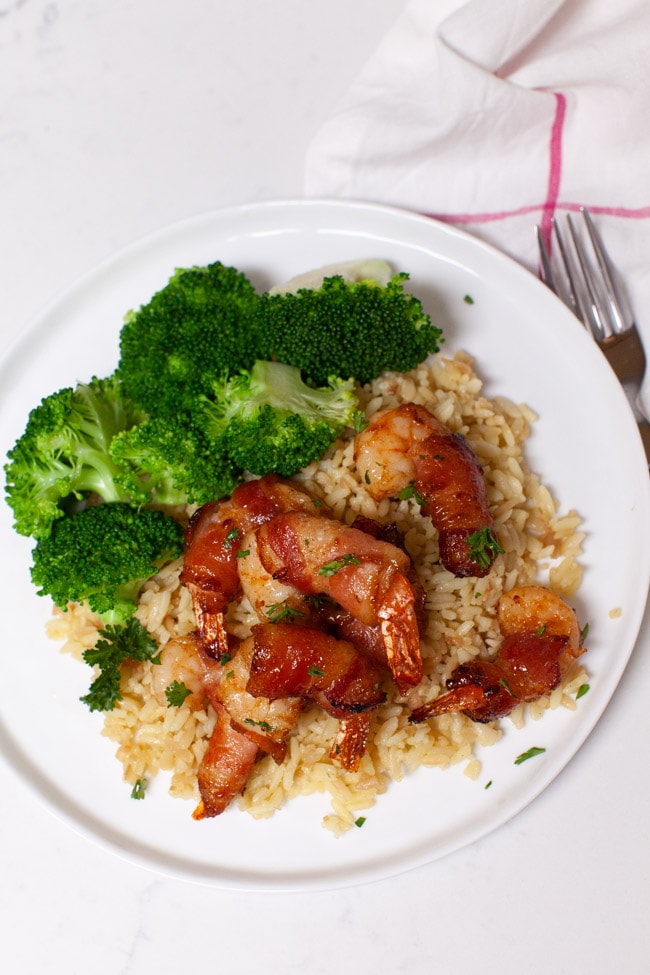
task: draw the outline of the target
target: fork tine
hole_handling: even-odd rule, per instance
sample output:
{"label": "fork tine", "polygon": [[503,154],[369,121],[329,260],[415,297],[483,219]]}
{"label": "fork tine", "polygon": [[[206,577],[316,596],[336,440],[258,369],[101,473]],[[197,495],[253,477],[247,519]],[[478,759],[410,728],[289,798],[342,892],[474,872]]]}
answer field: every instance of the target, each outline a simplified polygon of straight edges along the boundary
{"label": "fork tine", "polygon": [[607,323],[602,313],[602,308],[599,300],[599,296],[595,289],[587,256],[580,238],[576,231],[571,215],[567,214],[567,224],[581,276],[580,281],[581,287],[576,289],[576,296],[582,311],[581,317],[584,323],[588,325],[597,341],[602,341],[608,333]]}
{"label": "fork tine", "polygon": [[553,219],[553,228],[563,268],[567,291],[565,299],[574,313],[585,325],[589,325],[589,319],[583,304],[579,299],[578,292],[576,285],[573,268],[561,233],[558,225],[557,220]]}
{"label": "fork tine", "polygon": [[549,252],[544,241],[540,226],[536,224],[535,228],[540,262],[540,276],[543,282],[557,294],[557,288],[555,284]]}
{"label": "fork tine", "polygon": [[591,218],[589,211],[585,208],[581,208],[581,212],[602,276],[603,283],[609,308],[612,326],[612,330],[617,333],[624,332],[631,323],[627,320],[623,310],[623,304],[618,289],[615,284],[613,268],[606,252],[601,238]]}
{"label": "fork tine", "polygon": [[582,206],[580,213],[583,219],[588,241],[577,229],[569,213],[566,218],[566,227],[571,244],[569,248],[557,220],[553,219],[553,231],[559,257],[555,269],[562,272],[556,275],[550,249],[546,244],[540,229],[536,227],[537,240],[540,263],[540,278],[563,300],[590,331],[598,343],[626,332],[633,326],[633,319],[617,285],[615,273],[602,241],[588,210]]}

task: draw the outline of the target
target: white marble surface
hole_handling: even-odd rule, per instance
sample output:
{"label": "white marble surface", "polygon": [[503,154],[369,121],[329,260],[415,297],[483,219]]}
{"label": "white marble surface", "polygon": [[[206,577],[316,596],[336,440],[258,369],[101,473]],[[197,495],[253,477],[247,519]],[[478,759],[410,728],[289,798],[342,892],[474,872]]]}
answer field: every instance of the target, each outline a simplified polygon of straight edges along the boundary
{"label": "white marble surface", "polygon": [[[650,790],[645,743],[650,685],[650,623],[647,619],[635,653],[608,711],[569,767],[537,801],[500,830],[459,853],[395,879],[339,891],[301,895],[231,893],[170,880],[124,862],[82,839],[42,807],[11,769],[1,763],[0,939],[3,972],[107,975],[208,969],[282,973],[454,971],[466,975],[475,971],[641,975],[650,971],[647,915],[650,904]],[[138,237],[178,219],[216,206],[301,195],[304,151],[314,131],[404,4],[403,0],[265,0],[182,0],[57,0],[0,0],[0,353],[41,309],[92,265]],[[11,653],[11,629],[3,623],[2,653]]]}

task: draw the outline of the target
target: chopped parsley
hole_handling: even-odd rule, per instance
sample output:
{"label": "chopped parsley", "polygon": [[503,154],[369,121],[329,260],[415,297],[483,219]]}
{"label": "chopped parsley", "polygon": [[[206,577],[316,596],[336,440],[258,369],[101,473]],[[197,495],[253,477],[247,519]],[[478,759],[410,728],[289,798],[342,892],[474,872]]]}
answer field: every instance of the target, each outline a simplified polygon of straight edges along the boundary
{"label": "chopped parsley", "polygon": [[397,497],[399,501],[414,499],[421,506],[425,503],[423,498],[416,490],[414,482],[412,482],[400,491]]}
{"label": "chopped parsley", "polygon": [[485,785],[484,788],[485,790],[489,789],[492,785],[493,784],[493,780],[489,780]]}
{"label": "chopped parsley", "polygon": [[236,558],[240,559],[241,558],[245,558],[249,556],[250,554],[250,550],[247,550],[239,549],[236,554]]}
{"label": "chopped parsley", "polygon": [[514,765],[520,765],[529,759],[545,753],[546,749],[534,746],[529,749],[525,752],[521,753],[514,761]]}
{"label": "chopped parsley", "polygon": [[223,667],[227,663],[232,659],[232,655],[227,652],[223,652],[219,658],[219,662]]}
{"label": "chopped parsley", "polygon": [[312,606],[316,609],[320,608],[322,606],[328,602],[327,597],[322,596],[313,594],[308,594],[304,596],[304,601],[308,604]]}
{"label": "chopped parsley", "polygon": [[146,780],[142,779],[137,779],[133,786],[130,794],[131,798],[137,800],[141,800],[145,798],[146,786]]}
{"label": "chopped parsley", "polygon": [[234,541],[238,538],[239,534],[237,527],[233,527],[226,536],[223,544],[225,549],[231,549]]}
{"label": "chopped parsley", "polygon": [[466,304],[472,305],[474,304],[474,300],[471,295],[467,294],[465,294],[463,300]]}
{"label": "chopped parsley", "polygon": [[271,623],[276,623],[283,620],[290,621],[298,617],[304,617],[305,613],[297,609],[292,608],[285,602],[271,605],[266,611],[266,615]]}
{"label": "chopped parsley", "polygon": [[165,689],[165,696],[168,703],[168,707],[181,707],[186,699],[193,692],[181,681],[175,680]]}
{"label": "chopped parsley", "polygon": [[535,633],[535,636],[540,637],[545,633],[547,628],[546,625],[542,624],[537,630]]}
{"label": "chopped parsley", "polygon": [[323,676],[326,672],[314,665],[309,665],[308,672],[309,676]]}
{"label": "chopped parsley", "polygon": [[355,820],[354,824],[357,828],[361,828],[365,823],[366,821],[366,817],[360,816]]}
{"label": "chopped parsley", "polygon": [[256,720],[249,718],[244,719],[244,723],[248,724],[252,726],[259,727],[262,731],[267,732],[271,732],[277,730],[270,725],[267,721],[263,720]]}
{"label": "chopped parsley", "polygon": [[581,639],[581,643],[587,638],[589,631],[589,625],[590,624],[586,623],[581,631],[580,637]]}
{"label": "chopped parsley", "polygon": [[351,553],[343,556],[342,558],[323,565],[318,569],[318,575],[329,577],[334,575],[347,566],[360,564],[360,559]]}
{"label": "chopped parsley", "polygon": [[587,683],[583,683],[579,688],[576,694],[576,701],[582,697],[589,692],[591,686]]}
{"label": "chopped parsley", "polygon": [[481,568],[485,569],[489,567],[493,557],[505,551],[498,543],[492,531],[488,526],[469,535],[467,541],[471,560],[478,564]]}

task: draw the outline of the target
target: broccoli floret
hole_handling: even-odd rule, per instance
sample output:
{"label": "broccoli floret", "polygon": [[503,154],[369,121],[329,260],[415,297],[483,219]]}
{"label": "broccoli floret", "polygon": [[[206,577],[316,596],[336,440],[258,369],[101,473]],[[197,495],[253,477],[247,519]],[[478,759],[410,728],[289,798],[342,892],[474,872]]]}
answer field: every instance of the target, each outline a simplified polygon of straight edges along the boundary
{"label": "broccoli floret", "polygon": [[146,580],[157,573],[164,564],[180,555],[183,549],[184,530],[180,523],[164,512],[150,508],[136,508],[121,501],[88,507],[54,522],[50,534],[38,540],[34,548],[31,578],[40,595],[48,595],[59,608],[66,609],[68,602],[87,603],[91,610],[99,614],[105,623],[124,623],[134,613],[141,588]]}
{"label": "broccoli floret", "polygon": [[82,655],[85,661],[91,666],[99,667],[99,673],[90,686],[89,692],[80,699],[92,711],[101,711],[112,710],[122,697],[120,686],[121,675],[120,666],[126,659],[157,662],[158,645],[151,635],[134,616],[125,623],[117,625],[108,624],[105,629],[99,631],[99,639],[92,648],[85,650]]}
{"label": "broccoli floret", "polygon": [[332,378],[327,388],[312,388],[303,382],[298,368],[277,362],[257,361],[250,370],[212,387],[213,402],[204,404],[208,430],[216,437],[220,437],[229,455],[238,466],[258,476],[273,471],[285,477],[290,476],[314,460],[320,458],[345,427],[352,424],[358,406],[353,382]]}
{"label": "broccoli floret", "polygon": [[206,266],[177,270],[165,286],[153,296],[149,302],[127,316],[121,330],[118,372],[128,396],[152,415],[173,415],[180,409],[192,410],[199,395],[206,394],[215,378],[250,367],[257,357],[257,307],[259,299],[251,283],[244,274],[218,262]]}
{"label": "broccoli floret", "polygon": [[104,379],[94,378],[88,383],[62,389],[46,397],[30,412],[24,432],[10,451],[5,466],[7,500],[14,513],[16,532],[38,538],[48,535],[53,521],[65,515],[66,500],[79,500],[93,492],[106,502],[144,499],[131,498],[119,481],[119,469],[108,453],[110,442],[117,433],[140,421],[144,416],[123,394],[118,380],[114,376]]}
{"label": "broccoli floret", "polygon": [[352,377],[363,385],[385,371],[407,371],[414,368],[431,353],[438,351],[442,333],[425,312],[419,299],[403,290],[408,274],[398,273],[386,285],[370,280],[348,283],[340,276],[327,277],[317,289],[302,288],[290,293],[261,295],[259,307],[259,332],[263,349],[260,358],[273,359],[299,367],[307,381],[319,386],[326,384],[330,376]]}
{"label": "broccoli floret", "polygon": [[116,436],[111,443],[111,455],[122,471],[121,482],[127,491],[137,494],[149,490],[157,503],[167,505],[191,503],[201,504],[230,495],[242,478],[242,473],[228,456],[224,445],[209,439],[197,420],[197,414],[191,415],[178,413],[173,416],[155,417]]}

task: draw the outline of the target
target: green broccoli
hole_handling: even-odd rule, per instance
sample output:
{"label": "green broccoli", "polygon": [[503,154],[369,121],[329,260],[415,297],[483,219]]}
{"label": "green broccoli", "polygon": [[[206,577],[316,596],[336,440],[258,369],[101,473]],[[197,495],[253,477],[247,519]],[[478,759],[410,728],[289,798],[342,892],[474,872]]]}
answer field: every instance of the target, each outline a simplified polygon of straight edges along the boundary
{"label": "green broccoli", "polygon": [[87,705],[91,711],[111,711],[122,697],[120,686],[121,675],[120,666],[126,659],[157,662],[158,646],[155,640],[135,617],[131,617],[126,623],[117,625],[108,624],[105,629],[99,631],[99,638],[94,646],[84,651],[82,657],[91,666],[99,668],[99,673],[92,682],[88,693],[80,698]]}
{"label": "green broccoli", "polygon": [[88,603],[91,610],[99,614],[105,623],[123,623],[134,613],[143,583],[165,564],[180,555],[183,549],[184,527],[168,514],[153,508],[136,508],[126,503],[116,502],[91,506],[55,521],[50,534],[38,540],[32,554],[31,578],[40,595],[49,595],[58,607],[65,609],[69,602]]}
{"label": "green broccoli", "polygon": [[109,454],[109,445],[116,434],[132,426],[143,418],[143,414],[122,394],[121,386],[115,376],[105,379],[93,378],[89,383],[64,388],[46,397],[30,412],[24,432],[7,455],[5,488],[7,500],[14,513],[15,529],[18,533],[39,538],[47,535],[54,521],[64,516],[67,500],[80,500],[93,492],[106,502],[133,500],[138,502],[144,498],[131,498],[119,481],[119,470]]}
{"label": "green broccoli", "polygon": [[298,368],[277,362],[257,361],[249,372],[244,372],[212,387],[212,401],[204,403],[208,433],[220,439],[230,457],[240,468],[259,476],[273,471],[287,478],[314,460],[320,458],[345,427],[352,424],[358,405],[354,390],[354,382],[332,378],[326,388],[312,388],[303,382]]}
{"label": "green broccoli", "polygon": [[177,270],[165,286],[144,305],[128,314],[121,329],[118,374],[129,397],[152,415],[173,415],[179,410],[193,410],[198,396],[208,392],[214,379],[250,367],[257,357],[257,315],[258,297],[247,276],[216,261],[208,266]]}
{"label": "green broccoli", "polygon": [[178,413],[173,416],[154,417],[116,436],[111,443],[111,456],[122,472],[120,482],[127,490],[137,495],[144,490],[150,490],[157,503],[167,505],[191,503],[201,504],[230,495],[243,476],[227,454],[224,445],[209,439],[197,420],[198,416]]}
{"label": "green broccoli", "polygon": [[403,290],[408,274],[398,272],[385,284],[370,280],[347,283],[342,276],[326,277],[319,288],[300,288],[296,292],[265,294],[260,297],[258,312],[258,332],[262,346],[260,358],[277,360],[299,367],[306,381],[322,387],[332,374],[364,384],[386,371],[407,371],[413,369],[431,353],[438,351],[442,333],[425,312],[419,299]]}

